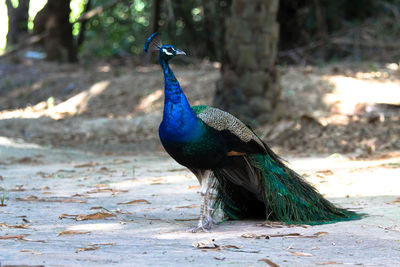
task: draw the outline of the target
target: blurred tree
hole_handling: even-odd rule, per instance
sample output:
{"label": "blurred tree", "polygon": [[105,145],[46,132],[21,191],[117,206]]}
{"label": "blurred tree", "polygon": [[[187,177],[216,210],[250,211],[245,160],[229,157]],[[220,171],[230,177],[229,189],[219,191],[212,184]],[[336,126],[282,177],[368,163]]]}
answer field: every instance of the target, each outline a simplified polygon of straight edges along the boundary
{"label": "blurred tree", "polygon": [[240,0],[233,0],[231,8],[231,14],[226,20],[226,25],[225,42],[224,47],[225,51],[222,62],[222,78],[218,83],[214,104],[219,107],[230,112],[244,121],[249,124],[260,123],[273,120],[276,116],[281,90],[277,81],[277,75],[275,65],[277,53],[277,47],[279,36],[279,26],[276,20],[278,8],[279,0],[256,0],[252,1]]}
{"label": "blurred tree", "polygon": [[[319,63],[331,60],[343,59],[350,56],[354,61],[355,50],[329,43],[329,38],[334,34],[339,34],[348,39],[351,35],[351,28],[355,29],[369,21],[375,26],[370,28],[371,31],[377,30],[383,34],[383,28],[381,24],[392,17],[398,18],[400,10],[400,0],[387,0],[383,1],[369,0],[354,0],[350,1],[344,0],[329,1],[317,0],[300,0],[296,1],[290,0],[280,0],[278,16],[278,21],[280,25],[280,31],[279,50],[284,52],[285,56],[280,58],[280,62],[287,62],[301,64],[305,62]],[[294,53],[286,53],[303,47],[307,53],[302,53],[298,51]],[[309,50],[305,47],[309,45]]]}
{"label": "blurred tree", "polygon": [[159,25],[161,9],[162,0],[154,0],[152,1],[152,5],[151,24],[151,30],[150,34],[154,33],[159,31]]}
{"label": "blurred tree", "polygon": [[23,34],[27,34],[28,30],[28,23],[29,13],[28,15],[29,7],[29,0],[18,0],[18,6],[14,7],[11,0],[6,0],[8,20],[7,48],[8,47],[18,44],[19,40]]}
{"label": "blurred tree", "polygon": [[72,33],[72,25],[69,21],[70,11],[70,0],[48,0],[47,4],[43,8],[42,10],[38,12],[34,19],[34,27],[33,31],[36,35],[45,32],[47,33],[44,39],[44,44],[46,55],[48,60],[57,60],[62,61],[66,59],[70,62],[74,62],[77,61],[77,52]]}
{"label": "blurred tree", "polygon": [[203,36],[202,40],[206,41],[206,51],[208,51],[208,57],[212,60],[216,60],[221,61],[224,49],[224,42],[225,28],[224,26],[226,17],[229,13],[229,9],[231,5],[231,0],[222,0],[218,1],[208,0],[202,0],[203,12],[204,13],[203,20]]}

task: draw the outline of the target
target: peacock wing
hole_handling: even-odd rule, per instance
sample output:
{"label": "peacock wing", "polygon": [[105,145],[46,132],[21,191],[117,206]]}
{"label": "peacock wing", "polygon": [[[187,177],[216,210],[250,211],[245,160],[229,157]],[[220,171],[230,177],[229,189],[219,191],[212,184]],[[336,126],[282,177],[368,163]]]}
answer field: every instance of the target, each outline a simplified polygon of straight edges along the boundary
{"label": "peacock wing", "polygon": [[193,106],[192,108],[196,114],[198,118],[202,121],[208,126],[215,130],[225,137],[228,142],[231,146],[232,150],[232,155],[235,155],[235,152],[242,153],[265,153],[268,149],[259,137],[254,133],[252,129],[247,126],[240,120],[229,113],[213,107],[202,105],[200,106]]}

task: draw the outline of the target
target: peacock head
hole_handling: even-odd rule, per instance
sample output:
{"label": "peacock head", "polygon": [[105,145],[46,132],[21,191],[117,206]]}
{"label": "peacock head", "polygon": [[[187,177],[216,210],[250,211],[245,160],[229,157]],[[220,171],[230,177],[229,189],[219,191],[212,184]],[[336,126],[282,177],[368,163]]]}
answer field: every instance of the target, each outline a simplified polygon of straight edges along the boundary
{"label": "peacock head", "polygon": [[183,51],[179,50],[179,49],[172,45],[167,44],[165,45],[161,45],[159,41],[156,41],[156,37],[158,34],[158,32],[155,32],[148,38],[144,46],[144,51],[147,53],[150,47],[154,49],[155,50],[159,50],[159,58],[168,61],[177,55],[185,55],[187,54]]}
{"label": "peacock head", "polygon": [[159,56],[165,60],[167,61],[171,59],[177,55],[186,55],[186,53],[185,52],[178,49],[175,46],[171,45],[166,44],[168,45],[163,45],[160,49]]}

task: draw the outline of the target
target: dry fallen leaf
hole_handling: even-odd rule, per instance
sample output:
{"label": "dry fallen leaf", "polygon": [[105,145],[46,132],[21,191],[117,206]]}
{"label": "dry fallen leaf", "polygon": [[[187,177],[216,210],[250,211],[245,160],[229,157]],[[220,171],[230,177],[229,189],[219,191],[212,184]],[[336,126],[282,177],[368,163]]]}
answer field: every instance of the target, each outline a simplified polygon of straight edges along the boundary
{"label": "dry fallen leaf", "polygon": [[101,206],[93,206],[95,207],[91,207],[90,210],[102,209],[107,210],[107,209]]}
{"label": "dry fallen leaf", "polygon": [[109,242],[111,243],[89,243],[88,246],[97,246],[104,245],[102,246],[111,245],[115,245],[115,243],[113,242]]}
{"label": "dry fallen leaf", "polygon": [[61,214],[59,217],[59,219],[69,218],[70,219],[74,219],[79,215],[73,215],[65,214]]}
{"label": "dry fallen leaf", "polygon": [[257,261],[261,261],[267,263],[269,266],[274,267],[278,267],[280,266],[270,260],[265,258],[266,259],[260,259]]}
{"label": "dry fallen leaf", "polygon": [[[326,179],[327,178],[323,175],[317,173],[316,176],[317,177],[322,179]],[[321,181],[320,183],[324,182],[328,182],[326,181]]]}
{"label": "dry fallen leaf", "polygon": [[190,204],[192,205],[181,206],[175,207],[179,209],[184,208],[195,208],[199,206],[198,204]]}
{"label": "dry fallen leaf", "polygon": [[102,167],[101,169],[100,167],[100,171],[107,172],[113,172],[111,170],[106,167]]}
{"label": "dry fallen leaf", "polygon": [[13,160],[12,163],[27,164],[38,164],[42,163],[41,161],[30,157],[24,157],[22,158]]}
{"label": "dry fallen leaf", "polygon": [[107,191],[112,192],[113,195],[117,193],[119,193],[123,192],[124,193],[129,191],[127,190],[121,190],[110,188],[98,188],[85,192],[90,194],[94,193],[107,192]]}
{"label": "dry fallen leaf", "polygon": [[79,248],[74,252],[76,253],[84,251],[87,251],[96,250],[100,248],[99,246],[94,246],[90,247],[85,247]]}
{"label": "dry fallen leaf", "polygon": [[23,198],[16,198],[16,200],[21,201],[40,201],[40,198],[36,197],[38,196],[31,195],[30,196]]}
{"label": "dry fallen leaf", "polygon": [[279,234],[269,235],[269,237],[301,237],[303,236],[299,233],[289,233],[287,234]]}
{"label": "dry fallen leaf", "polygon": [[291,252],[292,255],[304,257],[312,257],[313,255],[309,253],[299,252]]}
{"label": "dry fallen leaf", "polygon": [[200,185],[190,185],[189,184],[188,189],[199,189],[200,187]]}
{"label": "dry fallen leaf", "polygon": [[220,246],[216,244],[214,239],[207,241],[194,242],[193,245],[192,243],[193,247],[200,249],[206,249],[219,250],[220,248]]}
{"label": "dry fallen leaf", "polygon": [[249,238],[260,239],[262,238],[269,239],[269,236],[266,234],[261,234],[245,233],[247,234],[243,234],[242,233],[241,238]]}
{"label": "dry fallen leaf", "polygon": [[243,234],[240,236],[243,238],[253,238],[258,239],[263,238],[268,239],[273,237],[277,237],[296,238],[315,238],[328,234],[328,232],[318,232],[311,235],[303,235],[299,233],[278,234],[270,234],[272,235],[264,234],[255,234],[251,233]]}
{"label": "dry fallen leaf", "polygon": [[8,192],[20,192],[25,191],[27,190],[23,188],[23,185],[16,185],[14,189],[9,189]]}
{"label": "dry fallen leaf", "polygon": [[74,168],[82,168],[89,167],[93,167],[98,165],[97,163],[89,162],[90,163],[78,164],[80,165],[75,165]]}
{"label": "dry fallen leaf", "polygon": [[320,171],[316,171],[316,173],[320,173],[326,175],[333,175],[334,174],[333,171],[329,170],[318,170]]}
{"label": "dry fallen leaf", "polygon": [[214,259],[223,261],[223,260],[227,259],[224,257],[220,258],[218,257],[214,257]]}
{"label": "dry fallen leaf", "polygon": [[400,203],[400,197],[397,198],[392,201],[386,204],[395,204]]}
{"label": "dry fallen leaf", "polygon": [[52,178],[53,176],[52,174],[40,171],[36,173],[36,175],[41,176],[43,178]]}
{"label": "dry fallen leaf", "polygon": [[4,228],[11,228],[26,229],[30,228],[31,227],[27,224],[22,224],[10,225],[6,223],[2,222],[4,223],[0,223],[0,226]]}
{"label": "dry fallen leaf", "polygon": [[85,231],[69,230],[63,230],[65,231],[61,231],[58,235],[58,236],[67,235],[82,234],[86,234],[90,233],[89,231]]}
{"label": "dry fallen leaf", "polygon": [[174,172],[185,171],[188,169],[184,168],[174,168],[166,170],[169,172]]}
{"label": "dry fallen leaf", "polygon": [[115,217],[115,215],[110,213],[100,212],[95,213],[86,215],[77,215],[61,214],[59,217],[59,219],[69,218],[70,219],[75,219],[76,221],[93,220],[103,219],[109,217]]}
{"label": "dry fallen leaf", "polygon": [[44,199],[45,202],[54,202],[71,203],[87,203],[87,201],[78,199]]}
{"label": "dry fallen leaf", "polygon": [[186,218],[188,219],[183,218],[181,219],[173,219],[176,221],[196,221],[200,219],[198,218]]}
{"label": "dry fallen leaf", "polygon": [[241,250],[240,247],[233,245],[226,245],[220,246],[215,243],[215,239],[212,239],[208,241],[193,242],[192,246],[203,251],[211,251],[222,250],[226,249],[230,251],[237,252],[255,253],[259,253],[261,251],[251,251]]}
{"label": "dry fallen leaf", "polygon": [[86,215],[79,215],[74,219],[78,221],[89,220],[95,220],[102,219],[110,217],[115,217],[115,215],[110,213],[100,212],[95,213]]}
{"label": "dry fallen leaf", "polygon": [[25,240],[25,237],[29,235],[28,234],[25,234],[21,235],[8,235],[0,236],[0,240],[14,239],[19,240]]}
{"label": "dry fallen leaf", "polygon": [[225,245],[221,247],[224,248],[228,248],[237,249],[241,249],[237,246],[233,245]]}
{"label": "dry fallen leaf", "polygon": [[73,199],[57,198],[51,199],[53,198],[40,198],[36,196],[32,195],[29,196],[24,198],[16,198],[17,201],[25,201],[44,202],[53,202],[72,203],[86,203],[88,202],[83,200],[77,199]]}
{"label": "dry fallen leaf", "polygon": [[151,204],[150,202],[144,199],[138,199],[136,200],[129,201],[127,202],[121,202],[116,204],[133,204],[142,203]]}
{"label": "dry fallen leaf", "polygon": [[318,237],[328,234],[328,232],[317,232],[315,233],[311,236],[304,236],[304,238],[311,238]]}

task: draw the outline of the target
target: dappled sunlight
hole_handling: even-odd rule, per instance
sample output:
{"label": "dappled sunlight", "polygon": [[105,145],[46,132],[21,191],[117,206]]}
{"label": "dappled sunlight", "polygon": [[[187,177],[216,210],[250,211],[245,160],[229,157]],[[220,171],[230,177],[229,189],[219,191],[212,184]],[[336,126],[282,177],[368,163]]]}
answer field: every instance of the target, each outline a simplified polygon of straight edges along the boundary
{"label": "dappled sunlight", "polygon": [[306,174],[307,180],[314,184],[318,189],[322,193],[329,197],[358,197],[388,195],[400,195],[400,179],[396,179],[400,176],[400,156],[398,155],[386,159],[376,160],[352,160],[339,154],[334,154],[327,158],[308,158],[295,160],[290,164],[294,169],[301,170]]}
{"label": "dappled sunlight", "polygon": [[2,136],[0,136],[0,146],[13,148],[26,149],[41,149],[42,147],[40,145],[29,143],[22,142],[14,139]]}
{"label": "dappled sunlight", "polygon": [[98,66],[97,69],[98,72],[102,72],[107,73],[111,71],[111,66],[109,65],[101,65],[103,66]]}
{"label": "dappled sunlight", "polygon": [[66,230],[75,231],[112,231],[122,229],[125,227],[119,223],[86,223],[88,224],[83,224],[73,225],[66,228]]}
{"label": "dappled sunlight", "polygon": [[144,112],[142,111],[148,112],[152,111],[155,107],[155,103],[161,98],[163,94],[163,90],[159,89],[154,92],[148,95],[141,99],[135,110]]}
{"label": "dappled sunlight", "polygon": [[386,65],[386,68],[390,70],[395,71],[399,70],[399,64],[395,63],[390,63]]}
{"label": "dappled sunlight", "polygon": [[[47,116],[57,120],[68,116],[80,114],[87,110],[89,101],[93,98],[99,95],[105,91],[110,84],[110,81],[106,80],[106,81],[97,82],[88,89],[80,93],[57,105],[54,105],[49,99],[47,102],[43,101],[33,106],[29,106],[25,108],[10,110],[0,111],[0,119],[21,118],[38,118],[42,116]],[[34,84],[34,87],[40,86],[39,82],[38,84]]]}
{"label": "dappled sunlight", "polygon": [[48,110],[48,114],[52,117],[56,119],[60,119],[66,115],[71,115],[83,113],[87,109],[89,101],[93,98],[99,95],[110,85],[110,81],[102,81],[97,83],[96,83],[88,90],[80,93],[64,102],[57,105],[52,109],[51,107],[49,111]]}
{"label": "dappled sunlight", "polygon": [[[359,79],[351,77],[339,76],[327,76],[326,79],[334,85],[334,91],[325,95],[323,99],[324,103],[328,105],[334,105],[337,112],[349,115],[356,113],[357,105],[361,103],[369,103],[392,104],[400,104],[400,81],[379,81],[375,80]],[[366,76],[361,77],[366,79]]]}

